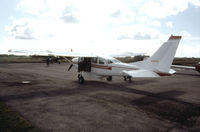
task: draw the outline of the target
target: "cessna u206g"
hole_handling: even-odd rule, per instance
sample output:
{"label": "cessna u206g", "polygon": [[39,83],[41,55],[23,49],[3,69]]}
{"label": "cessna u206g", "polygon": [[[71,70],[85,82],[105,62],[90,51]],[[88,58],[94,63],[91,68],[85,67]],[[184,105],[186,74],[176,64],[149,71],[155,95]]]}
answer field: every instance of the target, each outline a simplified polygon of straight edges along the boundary
{"label": "cessna u206g", "polygon": [[[132,63],[123,63],[116,59],[112,57],[106,56],[86,55],[82,55],[73,53],[61,54],[57,54],[51,53],[57,56],[61,56],[66,58],[65,59],[71,63],[70,67],[68,68],[68,72],[74,65],[78,71],[78,80],[80,84],[84,83],[84,76],[87,75],[91,76],[95,75],[103,77],[107,77],[107,80],[110,81],[112,80],[112,76],[121,76],[126,80],[131,80],[131,78],[153,77],[168,76],[173,74],[177,71],[170,69],[173,60],[178,46],[181,39],[181,36],[175,36],[171,35],[167,42],[166,42],[149,58],[145,60]],[[70,60],[65,57],[76,57],[71,60]],[[10,50],[10,52],[16,52],[11,50]]]}
{"label": "cessna u206g", "polygon": [[68,60],[71,64],[68,70],[69,71],[72,67],[73,65],[77,68],[78,72],[78,80],[80,84],[84,83],[84,74],[95,75],[101,76],[103,77],[107,77],[107,80],[110,81],[112,80],[112,76],[120,76],[124,77],[124,80],[130,80],[131,78],[152,77],[168,76],[174,74],[175,72],[174,70],[170,69],[170,67],[174,58],[177,48],[181,39],[181,36],[175,36],[171,35],[167,42],[166,42],[149,58],[145,60],[132,63],[123,63],[116,59],[112,57],[104,56],[79,56],[75,58],[72,59],[72,61]]}

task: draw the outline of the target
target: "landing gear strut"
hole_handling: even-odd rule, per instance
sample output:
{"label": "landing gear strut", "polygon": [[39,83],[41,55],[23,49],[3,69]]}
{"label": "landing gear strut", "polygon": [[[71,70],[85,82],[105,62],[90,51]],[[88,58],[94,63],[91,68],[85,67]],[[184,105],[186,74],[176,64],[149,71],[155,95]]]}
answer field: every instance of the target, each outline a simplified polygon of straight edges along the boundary
{"label": "landing gear strut", "polygon": [[84,82],[84,77],[80,74],[78,74],[78,78],[79,84],[83,84]]}
{"label": "landing gear strut", "polygon": [[105,79],[107,79],[107,81],[112,81],[112,76],[109,76]]}

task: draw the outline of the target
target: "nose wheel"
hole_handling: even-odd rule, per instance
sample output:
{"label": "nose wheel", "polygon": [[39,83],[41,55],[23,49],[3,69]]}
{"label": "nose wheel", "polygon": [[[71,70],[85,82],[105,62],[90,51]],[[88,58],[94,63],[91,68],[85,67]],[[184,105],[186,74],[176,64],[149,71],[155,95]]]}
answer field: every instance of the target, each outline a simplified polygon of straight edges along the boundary
{"label": "nose wheel", "polygon": [[78,74],[78,78],[79,84],[83,84],[84,82],[84,77],[80,74]]}
{"label": "nose wheel", "polygon": [[127,80],[131,81],[131,76],[124,76],[124,80],[126,81]]}

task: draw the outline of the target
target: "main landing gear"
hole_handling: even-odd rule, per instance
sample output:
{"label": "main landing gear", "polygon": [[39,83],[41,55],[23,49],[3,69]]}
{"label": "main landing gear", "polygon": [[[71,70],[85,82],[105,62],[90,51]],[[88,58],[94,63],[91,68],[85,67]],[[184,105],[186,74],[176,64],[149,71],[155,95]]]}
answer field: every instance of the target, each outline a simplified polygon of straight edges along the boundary
{"label": "main landing gear", "polygon": [[79,84],[83,84],[84,82],[84,76],[83,78],[82,74],[78,74],[78,78]]}
{"label": "main landing gear", "polygon": [[112,76],[109,76],[105,79],[107,79],[107,81],[112,81]]}

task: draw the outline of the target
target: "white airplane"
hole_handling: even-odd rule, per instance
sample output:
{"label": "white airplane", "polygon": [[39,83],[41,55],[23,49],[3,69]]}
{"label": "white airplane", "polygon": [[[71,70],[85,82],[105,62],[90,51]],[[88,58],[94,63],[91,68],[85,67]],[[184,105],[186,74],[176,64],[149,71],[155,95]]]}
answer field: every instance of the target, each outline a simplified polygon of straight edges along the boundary
{"label": "white airplane", "polygon": [[127,79],[131,80],[131,78],[152,77],[158,77],[168,75],[168,76],[174,74],[175,72],[174,70],[170,69],[170,67],[174,58],[177,48],[181,39],[181,36],[175,36],[171,35],[168,41],[163,44],[151,57],[146,60],[141,61],[127,64],[128,63],[123,63],[116,59],[112,57],[106,56],[79,56],[75,58],[70,61],[71,65],[68,70],[70,70],[73,65],[78,69],[78,80],[80,84],[84,83],[84,75],[90,76],[95,75],[105,77],[107,77],[107,80],[110,81],[112,80],[112,76],[120,76],[124,77],[124,80],[128,80]]}
{"label": "white airplane", "polygon": [[[78,80],[80,84],[84,84],[84,76],[88,75],[90,76],[97,75],[95,76],[107,77],[107,80],[110,81],[112,80],[112,76],[120,76],[124,77],[124,80],[131,80],[131,78],[156,77],[164,76],[168,76],[173,74],[177,71],[170,69],[173,60],[178,46],[181,39],[181,36],[175,36],[171,35],[167,42],[166,42],[149,58],[145,60],[132,63],[123,63],[116,59],[112,57],[107,56],[87,55],[88,54],[82,55],[73,53],[61,54],[55,54],[53,55],[65,57],[65,59],[71,63],[70,67],[68,68],[68,72],[74,65],[78,72]],[[66,58],[67,57],[77,57],[72,59],[72,61]],[[16,52],[11,50],[10,50],[10,52]]]}

